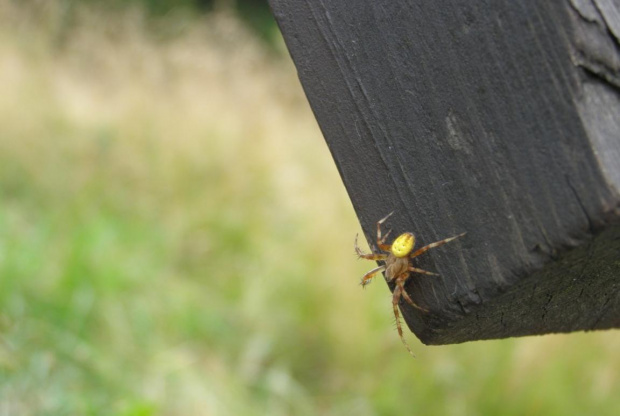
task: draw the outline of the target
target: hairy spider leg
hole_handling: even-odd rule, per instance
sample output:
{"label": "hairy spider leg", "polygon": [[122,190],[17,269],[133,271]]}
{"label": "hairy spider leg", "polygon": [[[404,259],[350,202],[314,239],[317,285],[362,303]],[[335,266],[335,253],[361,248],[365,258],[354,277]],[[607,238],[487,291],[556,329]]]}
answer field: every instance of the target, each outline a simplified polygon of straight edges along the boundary
{"label": "hairy spider leg", "polygon": [[397,284],[393,293],[393,297],[392,301],[393,305],[393,309],[396,321],[397,330],[402,342],[410,354],[415,358],[415,355],[405,340],[403,332],[400,321],[400,317],[398,309],[398,303],[399,303],[402,291],[403,291],[402,286]]}
{"label": "hairy spider leg", "polygon": [[439,276],[439,274],[431,272],[421,269],[411,266],[407,269],[411,272],[413,272],[428,275]]}
{"label": "hairy spider leg", "polygon": [[462,233],[462,234],[432,243],[425,246],[412,253],[409,257],[414,258],[424,253],[430,249],[433,248],[438,247],[447,243],[457,238],[464,236],[467,233]]}
{"label": "hairy spider leg", "polygon": [[406,291],[404,285],[405,281],[409,278],[409,273],[404,273],[396,280],[396,284],[400,287],[401,294],[404,299],[412,306],[415,308],[424,312],[428,312],[428,310],[417,305],[410,297]]}
{"label": "hairy spider leg", "polygon": [[386,239],[391,232],[391,229],[382,239],[381,226],[394,212],[393,210],[392,212],[377,222],[377,242],[378,248],[384,251],[390,251],[390,245],[384,244]]}
{"label": "hairy spider leg", "polygon": [[388,255],[389,254],[381,254],[383,253],[376,254],[372,253],[368,254],[365,253],[359,248],[358,243],[358,235],[356,235],[355,244],[354,248],[359,258],[363,258],[368,260],[372,260],[376,261],[383,260],[387,259]]}
{"label": "hairy spider leg", "polygon": [[384,244],[388,237],[392,231],[391,228],[379,241],[379,237],[377,240],[377,244],[381,250],[388,251],[390,251],[391,247],[389,244]]}
{"label": "hairy spider leg", "polygon": [[377,273],[385,269],[385,265],[374,268],[374,269],[371,270],[362,277],[360,284],[364,287],[369,284]]}

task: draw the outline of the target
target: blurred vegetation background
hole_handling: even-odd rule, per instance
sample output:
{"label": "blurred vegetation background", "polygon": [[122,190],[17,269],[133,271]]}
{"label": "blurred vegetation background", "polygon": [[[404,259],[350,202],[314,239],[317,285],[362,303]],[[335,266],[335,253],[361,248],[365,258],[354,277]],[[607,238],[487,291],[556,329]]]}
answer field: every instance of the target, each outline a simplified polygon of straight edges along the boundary
{"label": "blurred vegetation background", "polygon": [[536,337],[427,348],[407,335],[419,359],[409,357],[394,329],[389,292],[381,279],[365,291],[357,283],[371,263],[356,260],[352,245],[359,226],[343,186],[304,97],[292,65],[264,2],[179,0],[38,0],[0,0],[0,415],[465,415],[619,415],[620,407],[620,336],[617,331]]}

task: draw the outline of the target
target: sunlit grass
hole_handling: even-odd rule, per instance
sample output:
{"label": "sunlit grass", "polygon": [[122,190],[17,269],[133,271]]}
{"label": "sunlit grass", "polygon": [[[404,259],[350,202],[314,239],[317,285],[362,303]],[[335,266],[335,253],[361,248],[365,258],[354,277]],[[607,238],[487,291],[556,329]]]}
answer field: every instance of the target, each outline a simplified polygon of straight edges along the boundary
{"label": "sunlit grass", "polygon": [[332,161],[286,56],[265,50],[232,16],[215,15],[186,24],[170,15],[176,35],[162,38],[148,29],[139,11],[112,14],[80,7],[69,28],[62,28],[62,2],[33,2],[28,10],[9,0],[0,1],[0,327],[0,414],[241,415],[385,414],[488,415],[615,415],[620,413],[620,337],[614,332],[541,337],[428,348],[409,338],[419,357],[414,361],[403,348],[394,329],[388,292],[381,281],[362,291],[357,280],[370,265],[356,260],[351,247],[359,226]]}

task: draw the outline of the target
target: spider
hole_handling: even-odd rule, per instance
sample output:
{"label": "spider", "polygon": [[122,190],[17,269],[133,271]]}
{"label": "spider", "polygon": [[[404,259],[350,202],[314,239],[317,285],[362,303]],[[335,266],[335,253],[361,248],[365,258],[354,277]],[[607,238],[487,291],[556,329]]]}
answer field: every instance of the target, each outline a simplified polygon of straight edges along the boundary
{"label": "spider", "polygon": [[382,238],[381,225],[395,212],[392,212],[377,222],[377,247],[382,251],[387,253],[376,253],[366,254],[362,252],[357,243],[357,235],[355,242],[355,250],[359,258],[377,261],[384,261],[384,264],[371,270],[362,277],[361,282],[362,288],[370,283],[375,275],[381,271],[385,271],[385,278],[387,282],[395,282],[395,287],[392,298],[392,302],[398,333],[404,345],[411,355],[415,356],[404,338],[398,308],[402,296],[414,308],[426,313],[428,310],[417,305],[405,290],[405,283],[412,272],[427,275],[438,276],[438,274],[414,267],[410,263],[410,259],[417,257],[432,248],[438,247],[466,234],[464,233],[429,244],[413,252],[416,237],[410,232],[406,232],[397,237],[391,244],[384,244],[391,230]]}

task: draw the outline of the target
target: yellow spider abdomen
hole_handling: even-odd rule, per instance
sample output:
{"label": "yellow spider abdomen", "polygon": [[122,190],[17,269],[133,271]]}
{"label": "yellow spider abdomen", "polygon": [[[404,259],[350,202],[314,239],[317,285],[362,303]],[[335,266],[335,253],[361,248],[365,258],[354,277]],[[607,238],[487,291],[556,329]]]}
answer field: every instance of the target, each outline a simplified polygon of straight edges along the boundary
{"label": "yellow spider abdomen", "polygon": [[400,258],[409,255],[413,249],[415,242],[415,238],[412,233],[406,232],[397,237],[393,242],[391,246],[391,251],[393,255]]}

